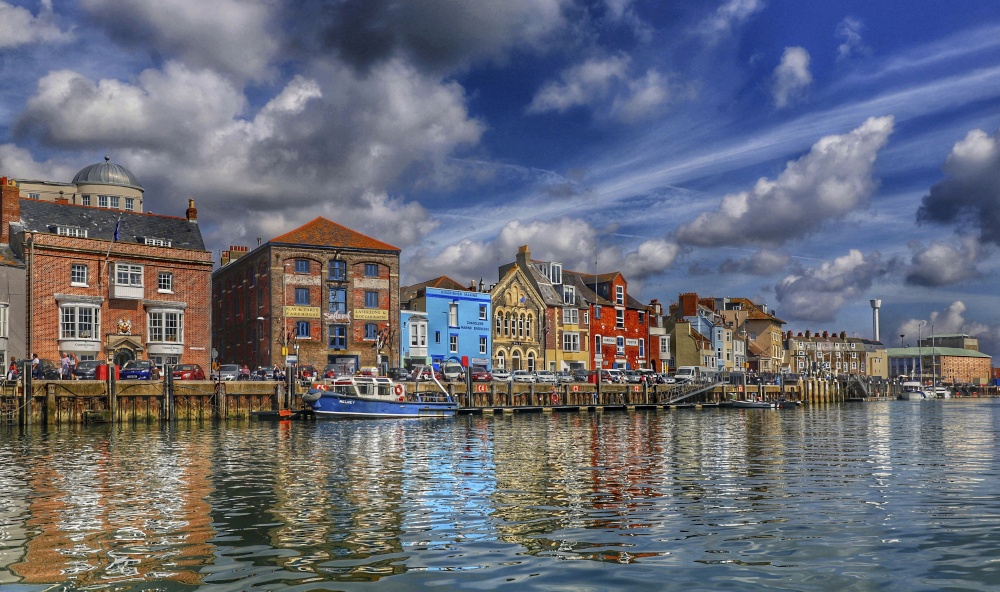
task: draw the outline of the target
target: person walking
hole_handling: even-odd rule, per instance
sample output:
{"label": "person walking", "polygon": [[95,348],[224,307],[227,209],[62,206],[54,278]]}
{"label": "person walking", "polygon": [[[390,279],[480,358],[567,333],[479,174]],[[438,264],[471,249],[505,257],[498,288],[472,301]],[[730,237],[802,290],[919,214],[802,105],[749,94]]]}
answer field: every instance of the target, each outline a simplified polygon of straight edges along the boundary
{"label": "person walking", "polygon": [[79,361],[75,353],[71,352],[69,354],[70,359],[70,363],[69,374],[70,378],[74,380],[78,379],[78,377],[75,373]]}
{"label": "person walking", "polygon": [[61,365],[60,374],[61,379],[66,380],[70,379],[70,368],[71,360],[68,354],[61,352],[61,357],[60,361]]}

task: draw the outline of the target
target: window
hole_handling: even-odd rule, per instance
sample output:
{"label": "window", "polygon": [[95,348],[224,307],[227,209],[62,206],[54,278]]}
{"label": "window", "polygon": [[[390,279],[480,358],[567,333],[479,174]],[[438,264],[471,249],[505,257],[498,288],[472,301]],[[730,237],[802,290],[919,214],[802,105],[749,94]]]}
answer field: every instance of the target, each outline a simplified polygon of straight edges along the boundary
{"label": "window", "polygon": [[571,286],[563,286],[563,304],[575,304],[575,287]]}
{"label": "window", "polygon": [[532,334],[532,316],[530,315],[526,317],[525,324],[525,335],[528,340],[532,338],[531,332]]}
{"label": "window", "polygon": [[120,207],[120,198],[117,196],[111,196],[110,201],[110,207],[113,209],[119,209]]}
{"label": "window", "polygon": [[552,263],[549,268],[549,277],[550,281],[554,284],[562,284],[562,267],[560,263]]}
{"label": "window", "polygon": [[366,323],[364,326],[364,340],[375,340],[377,337],[378,329],[377,324],[373,323]]}
{"label": "window", "polygon": [[87,230],[79,227],[67,226],[57,226],[57,235],[75,237],[87,238],[88,234]]}
{"label": "window", "polygon": [[488,308],[485,304],[481,304],[480,306],[479,304],[479,320],[486,320],[488,317]]}
{"label": "window", "polygon": [[328,279],[335,281],[346,281],[347,271],[346,261],[342,260],[331,260],[328,264]]}
{"label": "window", "polygon": [[488,337],[481,335],[479,338],[479,355],[486,355],[488,352]]}
{"label": "window", "polygon": [[365,308],[378,308],[379,304],[378,291],[365,291]]}
{"label": "window", "polygon": [[449,305],[449,320],[448,318],[449,327],[458,327],[458,304],[455,302],[450,302]]}
{"label": "window", "polygon": [[458,334],[449,334],[449,351],[452,353],[458,353]]}
{"label": "window", "polygon": [[625,313],[624,309],[616,309],[616,328],[624,328]]}
{"label": "window", "polygon": [[640,338],[638,343],[639,349],[638,355],[641,359],[645,357],[645,340],[644,338]]}
{"label": "window", "polygon": [[173,285],[173,275],[169,272],[159,272],[157,280],[157,288],[159,292],[165,292],[172,293]]}
{"label": "window", "polygon": [[144,244],[148,246],[170,247],[172,243],[170,239],[159,238],[153,237],[144,237]]}
{"label": "window", "polygon": [[347,341],[347,325],[329,325],[329,349],[346,349]]}
{"label": "window", "polygon": [[625,305],[625,299],[624,286],[618,285],[616,288],[616,294],[615,303],[618,305]]}
{"label": "window", "polygon": [[0,338],[9,338],[9,305],[0,305]]}
{"label": "window", "polygon": [[495,333],[497,337],[500,337],[502,333],[502,320],[501,316],[498,312],[495,318],[496,325],[495,328]]}
{"label": "window", "polygon": [[295,262],[295,273],[309,273],[309,261],[304,259],[296,259]]}
{"label": "window", "polygon": [[304,338],[306,339],[311,338],[311,329],[309,321],[296,321],[296,338]]}
{"label": "window", "polygon": [[563,308],[563,324],[578,324],[579,318],[579,313],[578,309],[572,308]]}
{"label": "window", "polygon": [[329,302],[329,312],[332,313],[346,314],[347,310],[346,305],[346,289],[341,288],[337,289],[331,289],[328,296]]}
{"label": "window", "polygon": [[87,286],[88,282],[88,268],[86,264],[71,264],[71,285],[76,286]]}
{"label": "window", "polygon": [[183,312],[179,311],[163,311],[151,310],[148,315],[148,320],[149,342],[157,342],[183,343]]}
{"label": "window", "polygon": [[308,288],[295,288],[295,301],[296,305],[309,305],[310,301]]}
{"label": "window", "polygon": [[440,344],[441,342],[441,338],[440,331],[435,331],[435,342],[436,344]]}
{"label": "window", "polygon": [[617,355],[625,355],[625,338],[621,336],[617,336]]}
{"label": "window", "polygon": [[34,200],[40,199],[40,194],[38,193],[29,193],[29,199],[36,199]]}
{"label": "window", "polygon": [[596,335],[594,341],[594,351],[596,355],[601,355],[603,350],[602,345],[602,339],[603,339],[601,335]]}
{"label": "window", "polygon": [[574,332],[563,332],[563,352],[580,352],[580,345],[579,334]]}
{"label": "window", "polygon": [[90,206],[91,204],[91,196],[89,195],[82,195],[81,199],[82,201],[82,205],[86,206]]}
{"label": "window", "polygon": [[583,316],[583,321],[582,325],[589,326],[589,311],[584,311]]}
{"label": "window", "polygon": [[365,263],[365,277],[379,277],[379,265],[374,263]]}
{"label": "window", "polygon": [[60,339],[98,339],[99,325],[99,308],[91,305],[70,304],[60,307]]}
{"label": "window", "polygon": [[100,195],[99,197],[98,195],[98,207],[105,208],[109,207],[108,206],[108,196],[104,195]]}
{"label": "window", "polygon": [[659,338],[660,342],[660,351],[661,357],[669,357],[669,350],[670,340],[669,336],[662,336]]}
{"label": "window", "polygon": [[410,321],[410,343],[412,347],[426,347],[426,340],[427,326],[425,322],[416,322]]}
{"label": "window", "polygon": [[116,285],[122,286],[143,287],[143,265],[122,264],[120,263],[115,265],[116,273]]}
{"label": "window", "polygon": [[594,310],[595,314],[594,315],[595,319],[600,319],[601,317],[601,306],[595,306]]}
{"label": "window", "polygon": [[125,208],[123,208],[127,211],[134,211],[134,198],[126,197],[124,200]]}
{"label": "window", "polygon": [[644,312],[640,311],[639,310],[637,317],[639,325],[640,324],[644,324]]}

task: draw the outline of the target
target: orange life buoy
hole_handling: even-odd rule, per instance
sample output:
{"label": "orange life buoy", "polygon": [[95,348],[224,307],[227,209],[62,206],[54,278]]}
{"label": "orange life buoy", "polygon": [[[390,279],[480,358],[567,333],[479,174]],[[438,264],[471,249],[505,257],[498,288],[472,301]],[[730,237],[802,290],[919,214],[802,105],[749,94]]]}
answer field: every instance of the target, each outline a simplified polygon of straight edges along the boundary
{"label": "orange life buoy", "polygon": [[397,399],[400,403],[401,402],[405,401],[405,397],[403,395],[399,395]]}
{"label": "orange life buoy", "polygon": [[402,396],[404,389],[402,385],[397,384],[396,386],[395,384],[394,390],[395,394]]}
{"label": "orange life buoy", "polygon": [[321,384],[316,385],[315,388],[317,390],[325,391],[327,390],[327,386],[326,385],[321,383]]}
{"label": "orange life buoy", "polygon": [[559,397],[557,393],[553,392],[551,395],[551,402],[554,404],[558,403]]}

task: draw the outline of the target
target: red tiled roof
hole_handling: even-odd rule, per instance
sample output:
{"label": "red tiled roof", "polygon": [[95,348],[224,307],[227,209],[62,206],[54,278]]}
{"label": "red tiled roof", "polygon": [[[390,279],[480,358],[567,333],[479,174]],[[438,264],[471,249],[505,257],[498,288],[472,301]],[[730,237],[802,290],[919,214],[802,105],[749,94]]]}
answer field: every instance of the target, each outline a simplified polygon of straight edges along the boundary
{"label": "red tiled roof", "polygon": [[352,230],[322,217],[317,218],[296,229],[270,240],[271,243],[294,244],[321,246],[344,247],[362,249],[401,251],[401,249]]}
{"label": "red tiled roof", "polygon": [[469,286],[461,284],[446,276],[440,276],[440,277],[420,283],[401,288],[401,290],[418,290],[421,288],[435,288],[453,290],[469,291]]}

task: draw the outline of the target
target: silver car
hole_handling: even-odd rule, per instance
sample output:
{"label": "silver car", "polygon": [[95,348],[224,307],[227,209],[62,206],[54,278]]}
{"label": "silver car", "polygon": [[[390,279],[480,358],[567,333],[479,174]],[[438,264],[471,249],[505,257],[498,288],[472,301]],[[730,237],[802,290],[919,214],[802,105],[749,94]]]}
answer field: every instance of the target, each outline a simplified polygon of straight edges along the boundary
{"label": "silver car", "polygon": [[237,364],[223,364],[219,366],[218,373],[218,379],[224,381],[234,381],[238,379],[240,371],[240,366]]}
{"label": "silver car", "polygon": [[535,375],[533,372],[526,370],[516,370],[511,373],[511,382],[523,382],[534,383],[536,380]]}
{"label": "silver car", "polygon": [[554,372],[547,370],[539,370],[535,372],[535,378],[534,382],[538,383],[553,384],[557,384],[558,380],[556,375]]}

